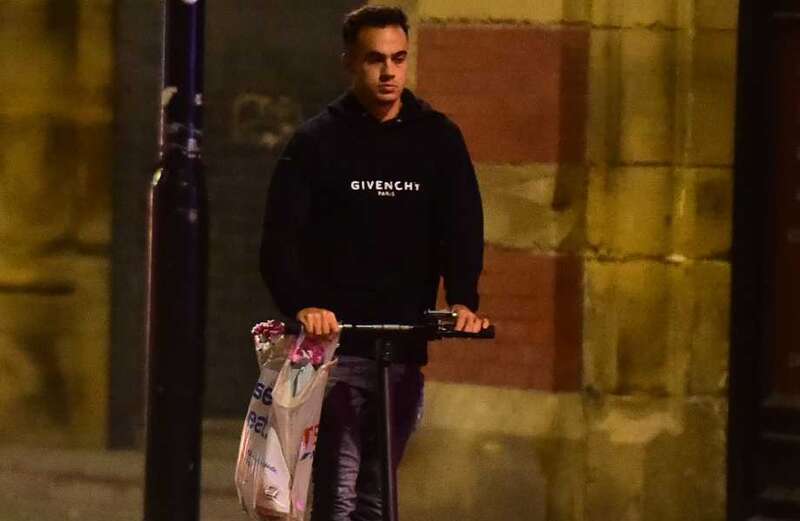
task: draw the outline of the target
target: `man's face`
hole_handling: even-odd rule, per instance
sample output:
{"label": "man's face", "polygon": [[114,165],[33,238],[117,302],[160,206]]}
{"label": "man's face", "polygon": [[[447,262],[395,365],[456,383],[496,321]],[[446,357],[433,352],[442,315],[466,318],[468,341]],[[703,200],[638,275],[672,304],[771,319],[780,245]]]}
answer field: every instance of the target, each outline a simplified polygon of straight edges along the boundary
{"label": "man's face", "polygon": [[345,57],[345,63],[353,78],[353,88],[360,96],[380,105],[390,105],[397,101],[405,87],[407,66],[408,44],[407,37],[401,26],[365,27],[359,31],[357,41],[347,53]]}

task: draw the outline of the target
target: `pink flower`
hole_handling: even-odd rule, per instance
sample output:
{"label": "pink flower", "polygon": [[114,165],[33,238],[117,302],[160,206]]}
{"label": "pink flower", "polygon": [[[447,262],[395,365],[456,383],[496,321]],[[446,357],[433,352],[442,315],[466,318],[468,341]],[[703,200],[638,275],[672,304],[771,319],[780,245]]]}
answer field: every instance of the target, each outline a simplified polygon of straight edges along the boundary
{"label": "pink flower", "polygon": [[285,331],[285,326],[282,322],[275,320],[270,320],[266,322],[261,322],[257,324],[252,328],[251,333],[255,338],[257,342],[259,341],[263,343],[269,341],[274,337],[283,335]]}
{"label": "pink flower", "polygon": [[323,344],[318,341],[305,337],[302,342],[295,345],[289,356],[292,363],[298,365],[303,365],[309,362],[316,366],[322,364],[325,352],[325,348]]}

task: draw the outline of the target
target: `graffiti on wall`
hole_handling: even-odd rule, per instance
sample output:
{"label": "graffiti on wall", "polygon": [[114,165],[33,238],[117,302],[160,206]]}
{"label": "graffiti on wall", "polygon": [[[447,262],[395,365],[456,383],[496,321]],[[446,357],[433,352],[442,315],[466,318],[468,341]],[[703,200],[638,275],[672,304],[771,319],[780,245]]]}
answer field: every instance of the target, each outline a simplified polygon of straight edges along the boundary
{"label": "graffiti on wall", "polygon": [[270,149],[278,149],[289,139],[302,119],[302,108],[297,101],[287,96],[274,96],[252,93],[242,93],[234,99],[232,110],[233,120],[232,128],[234,142],[240,144],[261,146]]}

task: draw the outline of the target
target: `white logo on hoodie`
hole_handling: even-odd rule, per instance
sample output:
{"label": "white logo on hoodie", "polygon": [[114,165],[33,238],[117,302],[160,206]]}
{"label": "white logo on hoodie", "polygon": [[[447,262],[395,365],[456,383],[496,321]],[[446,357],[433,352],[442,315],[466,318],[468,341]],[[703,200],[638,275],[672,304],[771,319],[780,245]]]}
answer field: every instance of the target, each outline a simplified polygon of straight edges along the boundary
{"label": "white logo on hoodie", "polygon": [[377,195],[385,197],[395,197],[396,192],[410,191],[419,192],[422,185],[418,182],[395,180],[396,181],[384,180],[354,180],[349,183],[352,191],[372,191],[377,193]]}

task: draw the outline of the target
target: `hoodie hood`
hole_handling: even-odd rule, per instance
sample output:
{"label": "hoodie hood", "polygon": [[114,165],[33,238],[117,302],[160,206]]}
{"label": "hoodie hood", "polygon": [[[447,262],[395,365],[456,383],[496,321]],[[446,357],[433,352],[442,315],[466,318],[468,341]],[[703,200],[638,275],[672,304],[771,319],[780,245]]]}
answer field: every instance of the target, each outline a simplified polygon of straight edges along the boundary
{"label": "hoodie hood", "polygon": [[[369,113],[358,100],[352,91],[350,89],[328,105],[328,111],[334,117],[339,117],[359,121],[365,120],[380,124]],[[435,110],[426,102],[420,98],[416,97],[410,89],[404,89],[401,95],[402,106],[399,114],[393,121],[399,122],[406,121],[411,121],[440,114],[439,112]]]}

